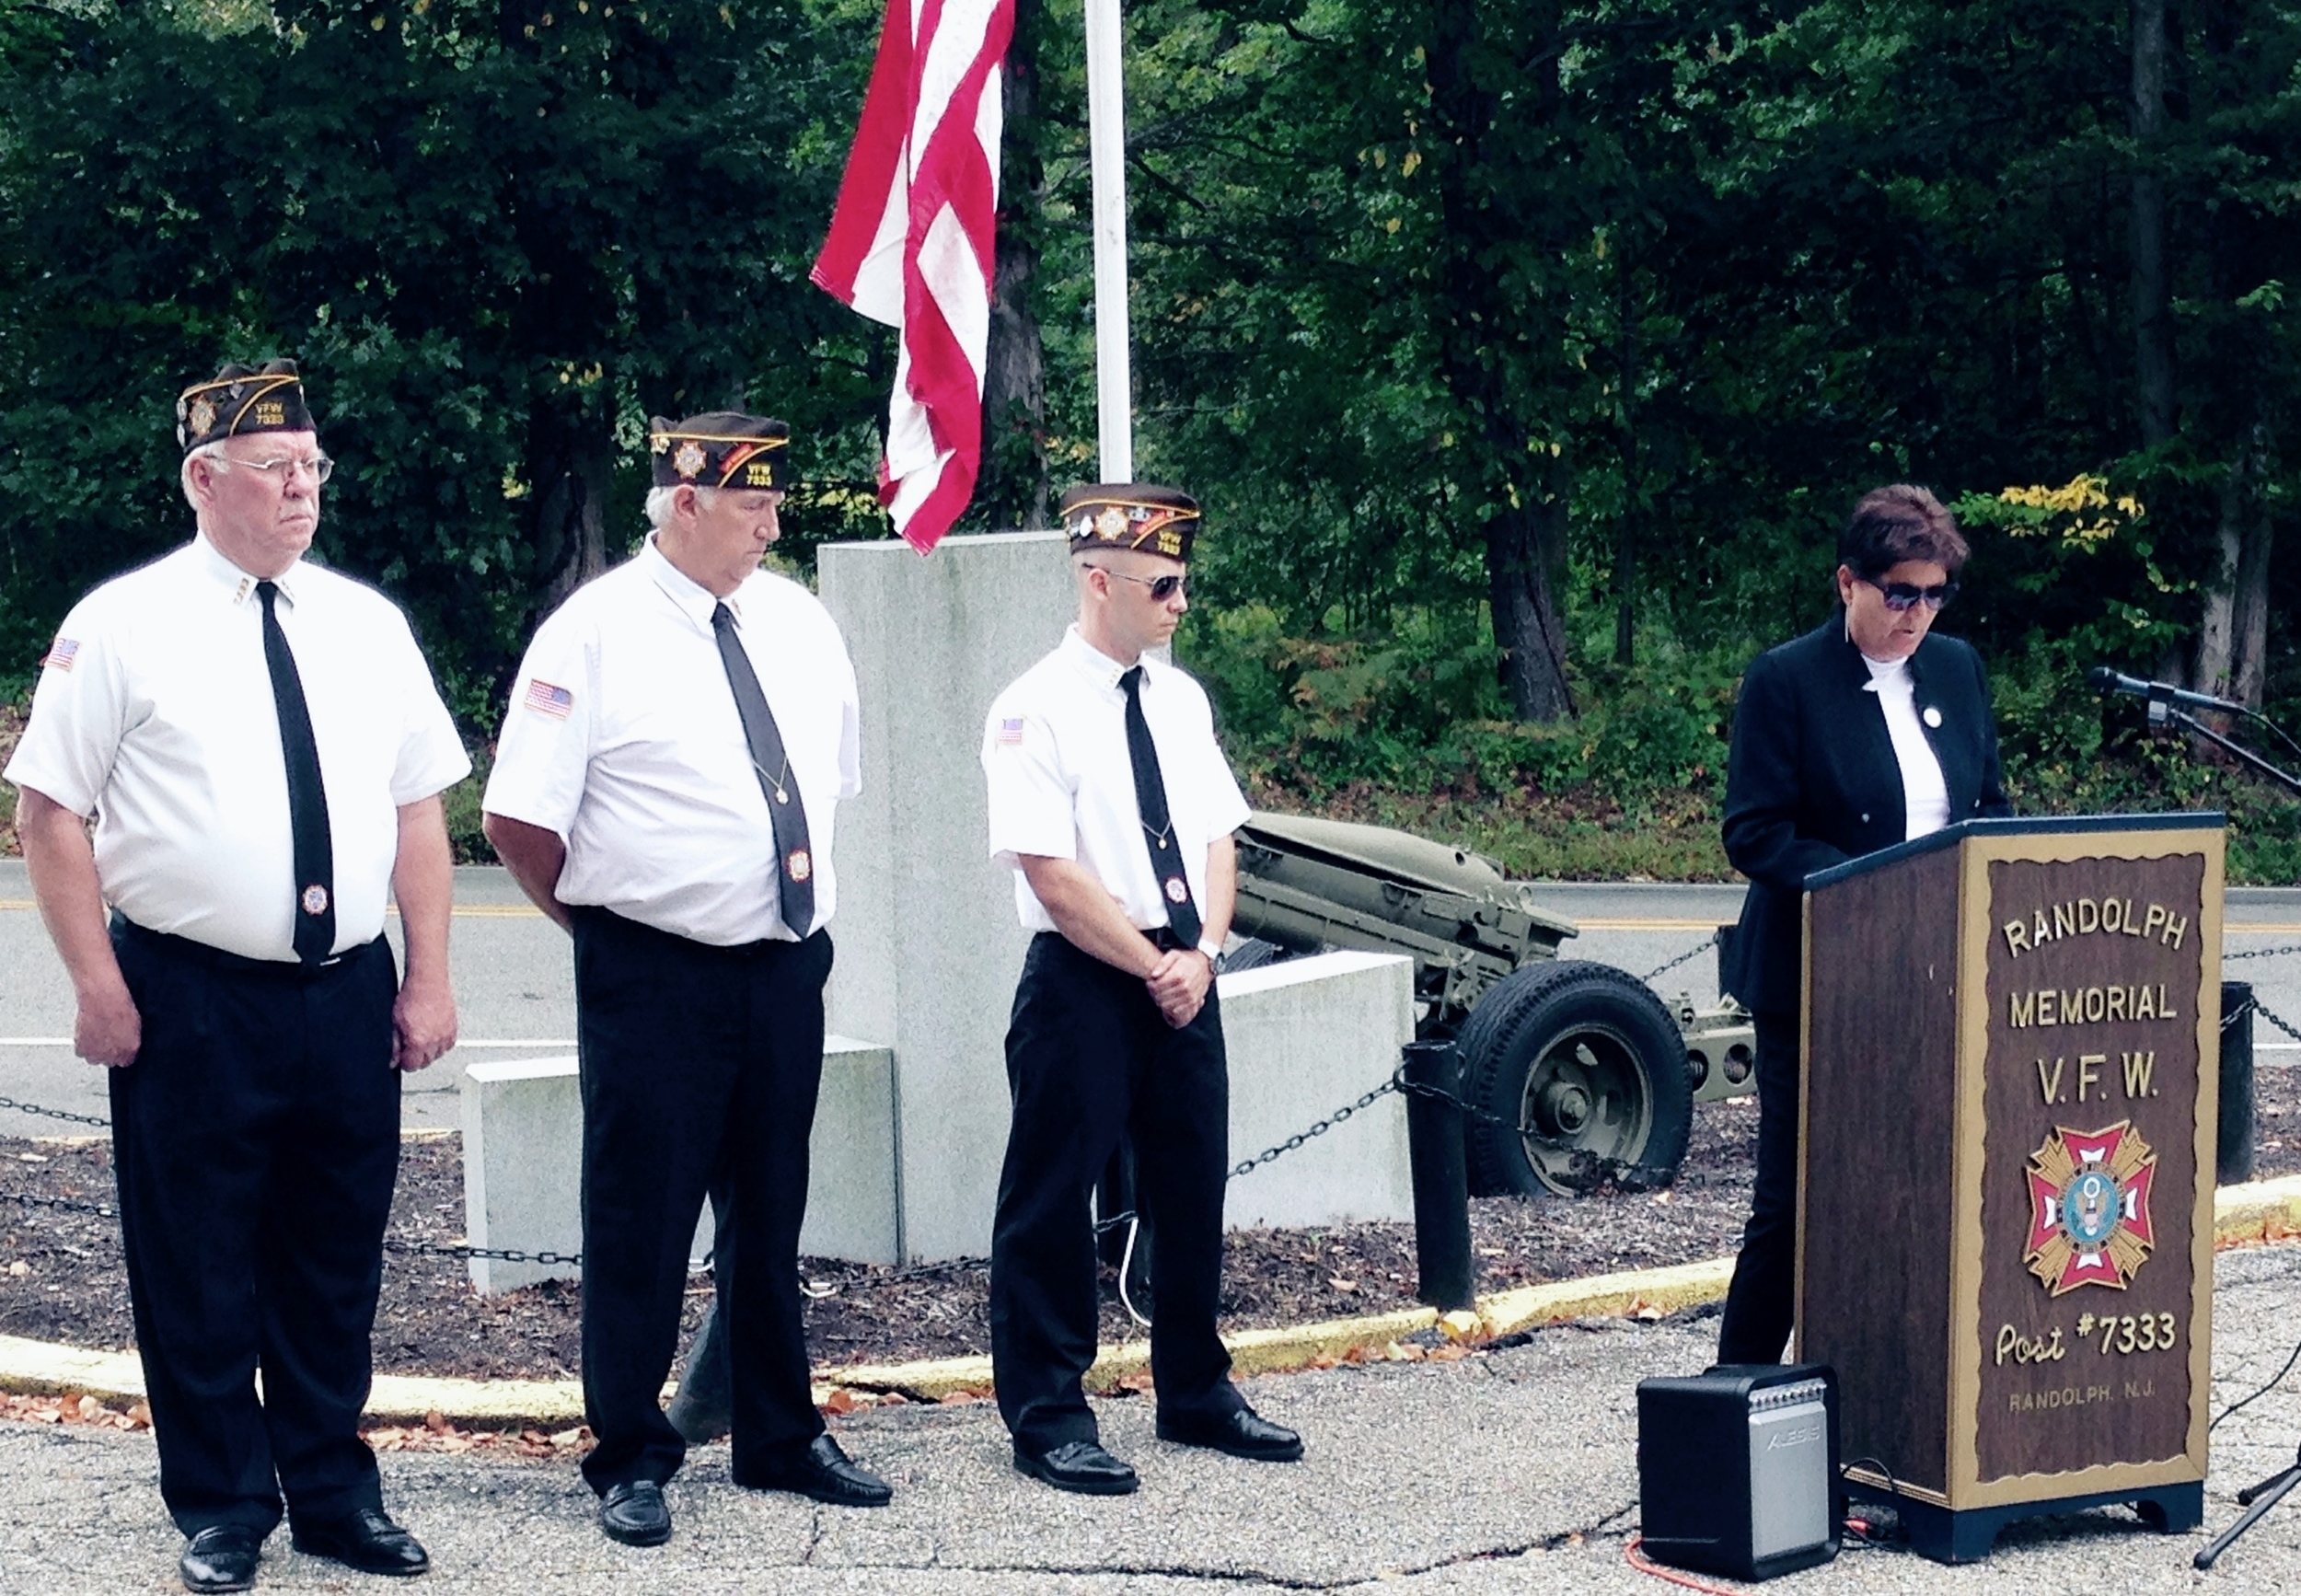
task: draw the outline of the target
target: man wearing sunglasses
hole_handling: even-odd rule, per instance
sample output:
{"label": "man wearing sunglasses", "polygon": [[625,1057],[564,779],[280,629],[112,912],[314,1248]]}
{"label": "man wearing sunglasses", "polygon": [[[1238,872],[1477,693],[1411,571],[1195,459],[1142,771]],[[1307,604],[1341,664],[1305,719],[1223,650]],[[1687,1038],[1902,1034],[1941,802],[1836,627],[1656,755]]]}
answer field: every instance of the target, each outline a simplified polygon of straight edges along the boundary
{"label": "man wearing sunglasses", "polygon": [[[256,369],[232,364],[178,399],[180,480],[199,526],[191,543],[98,588],[71,611],[44,661],[29,728],[6,773],[21,790],[19,826],[34,892],[77,993],[76,1051],[108,1068],[127,1279],[157,1446],[162,1498],[187,1538],[179,1570],[192,1591],[246,1590],[284,1500],[295,1547],[377,1575],[422,1575],[426,1553],[383,1512],[376,1463],[356,1428],[370,1385],[370,1338],[399,1152],[400,1073],[422,1069],[454,1044],[457,1022],[446,962],[452,875],[440,796],[470,765],[402,614],[374,590],[306,561],[330,470],[295,365],[276,360]],[[387,896],[401,914],[408,966],[402,982],[383,933]]]}
{"label": "man wearing sunglasses", "polygon": [[1134,1469],[1104,1450],[1081,1382],[1097,1350],[1096,1264],[1088,1196],[1123,1135],[1134,1138],[1140,1208],[1157,1228],[1150,1358],[1161,1439],[1259,1461],[1291,1462],[1302,1454],[1300,1436],[1255,1414],[1236,1391],[1217,1327],[1227,1144],[1227,1066],[1213,974],[1236,900],[1233,831],[1249,811],[1215,740],[1207,695],[1162,654],[1187,607],[1185,568],[1201,512],[1190,496],[1169,488],[1124,484],[1073,488],[1061,502],[1081,607],[1060,646],[1008,688],[990,708],[981,755],[989,783],[991,855],[1014,871],[1017,912],[1035,935],[1024,962],[1006,1044],[1012,1116],[993,1224],[989,1312],[995,1385],[1019,1470],[1066,1491],[1111,1496],[1136,1488]]}
{"label": "man wearing sunglasses", "polygon": [[1792,1330],[1798,1152],[1798,1049],[1804,879],[1809,873],[1972,817],[2007,815],[1987,683],[1978,654],[1963,642],[1930,633],[1937,614],[1953,596],[1969,549],[1948,513],[1927,490],[1898,484],[1876,490],[1858,502],[1838,542],[1837,610],[1816,630],[1759,656],[1745,674],[1734,719],[1722,836],[1729,860],[1751,881],[1736,933],[1721,957],[1720,982],[1754,1014],[1761,1118],[1754,1200],[1722,1321],[1720,1363],[1776,1363]]}

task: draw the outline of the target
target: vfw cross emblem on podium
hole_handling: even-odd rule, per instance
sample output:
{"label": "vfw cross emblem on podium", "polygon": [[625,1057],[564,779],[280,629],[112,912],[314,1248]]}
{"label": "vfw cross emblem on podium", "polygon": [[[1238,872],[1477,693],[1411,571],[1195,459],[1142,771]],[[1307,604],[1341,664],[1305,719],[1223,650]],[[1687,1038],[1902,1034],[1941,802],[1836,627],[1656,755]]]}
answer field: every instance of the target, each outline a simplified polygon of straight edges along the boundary
{"label": "vfw cross emblem on podium", "polygon": [[2155,1246],[2148,1203],[2157,1155],[2126,1120],[2103,1129],[2088,1133],[2058,1127],[2029,1157],[2026,1173],[2032,1210],[2024,1263],[2054,1298],[2087,1284],[2124,1289]]}

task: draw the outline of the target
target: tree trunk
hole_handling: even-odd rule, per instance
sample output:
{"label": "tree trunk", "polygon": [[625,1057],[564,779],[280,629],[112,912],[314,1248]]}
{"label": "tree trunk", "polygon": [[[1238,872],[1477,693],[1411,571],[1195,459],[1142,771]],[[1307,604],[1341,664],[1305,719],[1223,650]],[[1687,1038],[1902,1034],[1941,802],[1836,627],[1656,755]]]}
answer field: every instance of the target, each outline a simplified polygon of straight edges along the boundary
{"label": "tree trunk", "polygon": [[1555,596],[1556,573],[1564,564],[1567,514],[1564,497],[1504,509],[1486,525],[1486,556],[1494,631],[1502,651],[1502,679],[1515,714],[1525,721],[1551,722],[1574,716],[1575,709],[1566,677],[1567,648]]}
{"label": "tree trunk", "polygon": [[995,528],[1043,527],[1049,524],[1049,488],[1046,430],[1046,392],[1042,334],[1031,306],[1032,288],[1039,262],[1037,237],[1044,187],[1042,129],[1036,112],[1038,80],[1036,52],[1045,10],[1042,0],[1017,0],[1013,32],[1002,75],[1003,121],[1001,175],[983,404],[984,457],[975,502]]}
{"label": "tree trunk", "polygon": [[2195,690],[2215,696],[2227,696],[2231,681],[2236,626],[2235,604],[2242,559],[2248,504],[2249,453],[2242,450],[2228,468],[2220,486],[2214,568],[2206,587],[2205,604],[2191,678]]}
{"label": "tree trunk", "polygon": [[[1504,282],[1512,224],[1497,208],[1481,172],[1500,109],[1496,92],[1481,84],[1473,64],[1485,52],[1477,0],[1435,0],[1428,65],[1443,227],[1440,358],[1443,378],[1463,419],[1464,445],[1477,461],[1465,486],[1495,507],[1482,530],[1494,633],[1501,655],[1500,677],[1517,717],[1551,722],[1575,713],[1565,673],[1567,655],[1556,596],[1557,575],[1564,568],[1567,507],[1549,450],[1537,447],[1528,420],[1514,411],[1509,373],[1513,361],[1536,364],[1561,346],[1555,313],[1527,303]],[[1522,88],[1555,116],[1558,87],[1555,54],[1530,75]],[[1555,34],[1556,0],[1536,0]]]}
{"label": "tree trunk", "polygon": [[1619,666],[1628,667],[1635,660],[1636,528],[1641,498],[1638,481],[1639,452],[1635,407],[1637,386],[1638,355],[1636,325],[1629,303],[1630,266],[1626,248],[1617,248],[1615,260],[1620,366],[1617,403],[1617,433],[1623,475],[1623,495],[1612,577],[1616,602],[1613,661]]}
{"label": "tree trunk", "polygon": [[530,538],[538,557],[535,570],[536,618],[550,613],[572,590],[606,570],[604,515],[614,456],[613,438],[603,420],[582,411],[540,405],[531,408],[529,429],[529,468],[533,484]]}
{"label": "tree trunk", "polygon": [[[2237,567],[2233,603],[2231,696],[2251,708],[2260,708],[2265,692],[2270,566],[2274,526],[2268,495],[2257,492],[2250,494]],[[2256,473],[2261,468],[2264,442],[2261,429],[2256,427],[2253,454]]]}
{"label": "tree trunk", "polygon": [[2166,0],[2132,0],[2132,100],[2129,124],[2136,145],[2131,211],[2132,273],[2139,419],[2144,444],[2154,448],[2172,439],[2177,428],[2175,355],[2168,260],[2168,226],[2164,179],[2154,167],[2164,125],[2164,90],[2167,58]]}

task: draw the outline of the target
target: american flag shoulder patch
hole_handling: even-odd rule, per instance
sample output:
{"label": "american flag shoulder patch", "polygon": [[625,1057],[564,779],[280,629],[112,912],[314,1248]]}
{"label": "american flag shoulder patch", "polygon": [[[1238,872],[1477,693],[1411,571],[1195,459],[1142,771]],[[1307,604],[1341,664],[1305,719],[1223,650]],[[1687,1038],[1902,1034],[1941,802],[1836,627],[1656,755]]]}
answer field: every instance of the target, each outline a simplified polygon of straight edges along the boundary
{"label": "american flag shoulder patch", "polygon": [[53,641],[50,649],[40,661],[40,667],[71,670],[79,647],[79,642],[59,635]]}
{"label": "american flag shoulder patch", "polygon": [[1020,746],[1024,738],[1024,721],[1021,718],[1001,718],[995,737],[998,746]]}
{"label": "american flag shoulder patch", "polygon": [[575,700],[571,690],[538,678],[530,678],[523,701],[526,707],[553,718],[565,719],[571,712]]}

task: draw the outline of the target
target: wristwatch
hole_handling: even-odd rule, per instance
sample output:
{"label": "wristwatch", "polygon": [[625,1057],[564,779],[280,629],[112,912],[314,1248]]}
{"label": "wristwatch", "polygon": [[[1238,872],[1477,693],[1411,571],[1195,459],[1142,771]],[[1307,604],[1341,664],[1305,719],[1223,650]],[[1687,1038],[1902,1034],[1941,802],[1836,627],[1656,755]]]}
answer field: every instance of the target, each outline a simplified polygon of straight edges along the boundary
{"label": "wristwatch", "polygon": [[1208,961],[1210,966],[1219,965],[1223,952],[1223,943],[1209,937],[1201,940],[1197,945],[1197,951],[1200,952]]}

